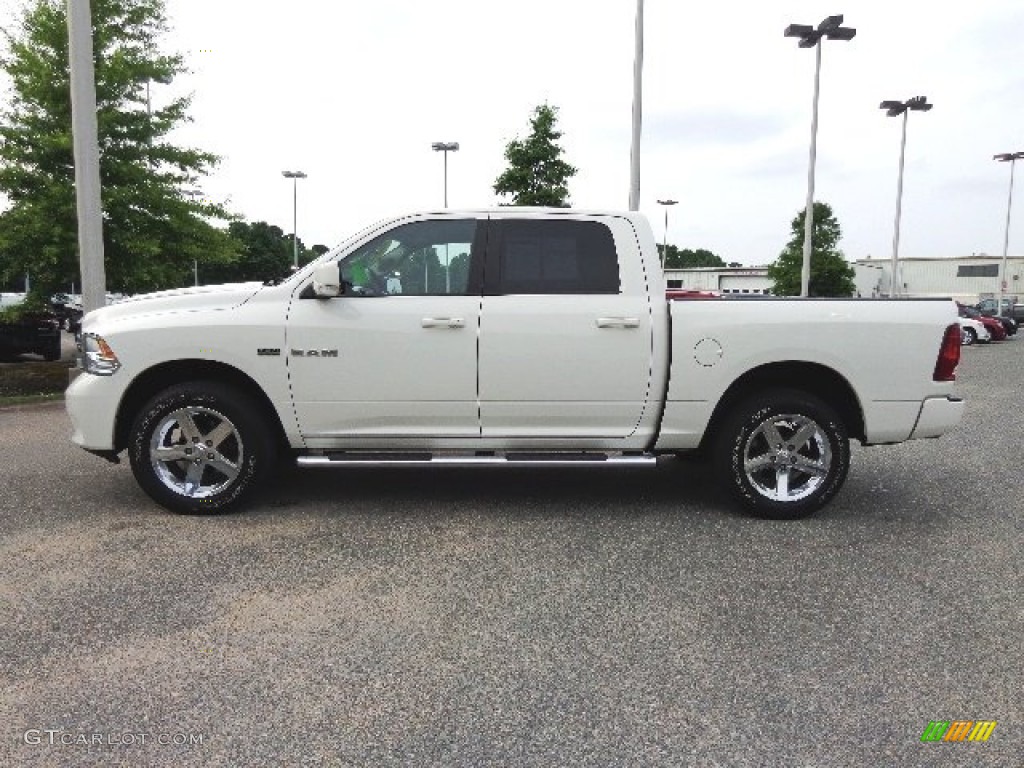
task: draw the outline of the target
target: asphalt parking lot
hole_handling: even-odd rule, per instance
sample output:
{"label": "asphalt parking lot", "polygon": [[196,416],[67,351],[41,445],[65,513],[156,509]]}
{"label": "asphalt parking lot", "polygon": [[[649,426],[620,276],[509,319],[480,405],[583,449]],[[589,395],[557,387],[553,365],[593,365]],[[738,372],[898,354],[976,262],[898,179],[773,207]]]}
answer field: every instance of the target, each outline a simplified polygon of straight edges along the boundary
{"label": "asphalt parking lot", "polygon": [[[1019,766],[1024,753],[1022,553],[1024,549],[1024,338],[1001,344],[965,349],[959,381],[970,406],[963,424],[941,440],[854,450],[851,476],[839,497],[815,519],[790,523],[758,521],[736,514],[699,466],[667,460],[656,470],[362,470],[292,473],[243,514],[209,518],[175,517],[154,506],[137,488],[127,466],[112,466],[73,447],[61,404],[0,409],[0,723],[0,766],[148,765],[153,766],[716,766]],[[936,720],[996,720],[987,743],[921,743],[926,725]]]}

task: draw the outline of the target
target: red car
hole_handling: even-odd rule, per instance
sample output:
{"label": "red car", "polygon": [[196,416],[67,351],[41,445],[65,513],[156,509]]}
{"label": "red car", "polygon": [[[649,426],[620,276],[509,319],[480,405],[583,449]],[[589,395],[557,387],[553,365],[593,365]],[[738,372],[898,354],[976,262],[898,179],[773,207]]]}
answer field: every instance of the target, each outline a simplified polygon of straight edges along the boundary
{"label": "red car", "polygon": [[961,317],[968,317],[983,323],[990,333],[992,341],[1001,341],[1007,339],[1007,332],[1003,324],[995,318],[982,315],[975,309],[957,302],[958,312]]}
{"label": "red car", "polygon": [[719,293],[712,291],[706,291],[691,289],[682,289],[670,288],[666,290],[666,298],[671,300],[684,299],[694,299],[698,300],[705,299],[713,299],[722,298]]}

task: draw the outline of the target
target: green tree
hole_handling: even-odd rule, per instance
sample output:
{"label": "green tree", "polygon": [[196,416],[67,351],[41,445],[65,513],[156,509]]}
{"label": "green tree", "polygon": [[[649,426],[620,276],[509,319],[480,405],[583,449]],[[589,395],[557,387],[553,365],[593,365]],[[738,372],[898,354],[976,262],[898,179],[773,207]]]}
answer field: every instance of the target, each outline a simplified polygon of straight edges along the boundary
{"label": "green tree", "polygon": [[563,149],[557,143],[563,134],[556,130],[557,108],[545,104],[535,108],[531,120],[531,133],[525,140],[515,139],[507,144],[504,155],[508,165],[495,182],[493,189],[499,196],[511,196],[511,201],[501,205],[569,207],[568,181],[578,170],[562,159]]}
{"label": "green tree", "polygon": [[[829,204],[815,201],[813,210],[812,247],[810,270],[809,295],[823,297],[849,297],[855,292],[854,270],[837,246],[841,236],[841,228]],[[805,208],[791,222],[792,237],[778,258],[768,269],[768,276],[773,282],[773,294],[781,296],[796,296],[800,295],[803,252]]]}
{"label": "green tree", "polygon": [[[263,281],[284,276],[290,273],[294,260],[292,235],[284,233],[281,228],[263,221],[252,222],[232,221],[227,230],[236,243],[237,255],[230,261],[215,263],[200,267],[199,280],[204,284],[253,281]],[[299,265],[303,266],[329,250],[326,246],[319,244],[307,249],[299,238]]]}
{"label": "green tree", "polygon": [[705,267],[725,267],[725,262],[721,257],[706,249],[680,249],[673,245],[668,243],[664,266],[668,269],[681,269]]}
{"label": "green tree", "polygon": [[[188,283],[194,259],[206,264],[231,259],[235,245],[228,233],[210,222],[231,218],[222,205],[186,194],[219,159],[210,153],[176,146],[168,136],[187,119],[188,96],[148,109],[147,83],[170,83],[184,68],[182,57],[159,52],[158,39],[166,30],[164,0],[91,0],[92,13],[106,274],[110,289],[133,292]],[[33,294],[44,295],[77,279],[78,268],[66,9],[65,0],[30,0],[14,31],[5,31],[6,49],[0,56],[0,66],[10,78],[11,103],[0,112],[0,189],[10,200],[10,208],[0,215],[0,250],[5,274],[31,273]]]}

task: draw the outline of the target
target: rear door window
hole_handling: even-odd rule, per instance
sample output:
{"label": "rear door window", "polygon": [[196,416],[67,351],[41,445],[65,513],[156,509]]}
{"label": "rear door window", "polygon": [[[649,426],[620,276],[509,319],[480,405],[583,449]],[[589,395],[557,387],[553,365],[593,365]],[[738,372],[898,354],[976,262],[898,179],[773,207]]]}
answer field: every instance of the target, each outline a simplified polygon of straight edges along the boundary
{"label": "rear door window", "polygon": [[570,220],[519,220],[499,219],[492,221],[492,236],[488,242],[488,254],[485,278],[488,293],[492,295],[525,294],[616,294],[620,292],[619,264],[611,231],[601,222]]}

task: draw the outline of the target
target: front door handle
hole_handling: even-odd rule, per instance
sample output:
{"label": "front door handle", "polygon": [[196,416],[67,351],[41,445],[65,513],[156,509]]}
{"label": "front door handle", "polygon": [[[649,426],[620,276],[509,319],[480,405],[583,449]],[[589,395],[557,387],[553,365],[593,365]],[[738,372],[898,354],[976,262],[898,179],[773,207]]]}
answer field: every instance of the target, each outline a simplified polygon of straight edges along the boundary
{"label": "front door handle", "polygon": [[598,328],[638,328],[640,323],[638,318],[634,317],[598,317],[596,323]]}
{"label": "front door handle", "polygon": [[424,328],[436,328],[459,329],[465,327],[465,322],[463,318],[438,318],[428,317],[421,320],[421,326]]}

